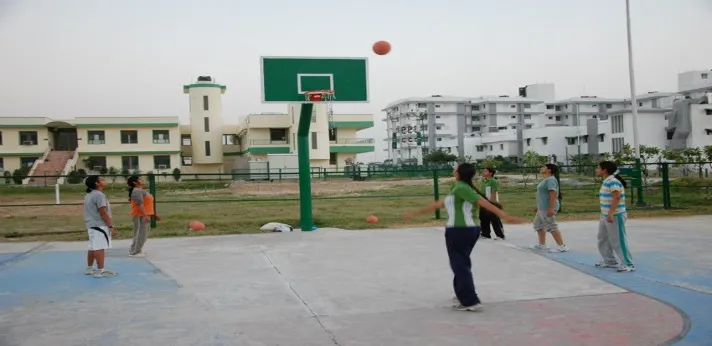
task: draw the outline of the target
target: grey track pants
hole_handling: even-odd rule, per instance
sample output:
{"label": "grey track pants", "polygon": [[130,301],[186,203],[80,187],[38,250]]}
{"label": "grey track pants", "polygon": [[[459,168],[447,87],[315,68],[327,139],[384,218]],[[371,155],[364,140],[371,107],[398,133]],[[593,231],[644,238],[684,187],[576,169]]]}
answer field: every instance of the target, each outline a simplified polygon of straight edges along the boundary
{"label": "grey track pants", "polygon": [[142,252],[143,247],[148,238],[148,234],[150,230],[150,223],[144,222],[143,217],[137,216],[133,216],[132,219],[134,232],[133,236],[133,240],[129,250],[129,255],[135,255]]}
{"label": "grey track pants", "polygon": [[614,221],[610,223],[604,218],[601,219],[599,224],[598,239],[598,248],[604,262],[611,265],[616,264],[628,266],[632,266],[633,264],[627,240],[625,227],[626,217],[622,214],[612,216]]}

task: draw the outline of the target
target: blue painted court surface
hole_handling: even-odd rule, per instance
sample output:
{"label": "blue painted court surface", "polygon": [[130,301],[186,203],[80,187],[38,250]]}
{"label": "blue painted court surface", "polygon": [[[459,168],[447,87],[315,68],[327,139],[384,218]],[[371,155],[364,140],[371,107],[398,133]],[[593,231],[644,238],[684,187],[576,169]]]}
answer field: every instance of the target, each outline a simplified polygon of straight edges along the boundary
{"label": "blue painted court surface", "polygon": [[135,291],[148,292],[166,292],[177,291],[178,286],[168,278],[162,275],[156,275],[156,269],[147,261],[139,261],[127,258],[110,258],[111,268],[117,271],[121,274],[112,278],[98,279],[84,275],[82,263],[86,263],[86,252],[70,251],[72,252],[42,252],[29,255],[17,254],[4,254],[0,259],[23,257],[0,272],[0,279],[2,290],[0,297],[0,309],[5,309],[26,304],[49,304],[54,302],[75,300],[79,297],[99,293],[106,294]]}
{"label": "blue painted court surface", "polygon": [[127,257],[127,240],[117,240],[107,258],[107,267],[120,273],[116,277],[99,279],[84,275],[86,243],[0,244],[0,346],[100,345],[104,346],[181,345],[408,345],[421,344],[445,346],[456,345],[538,346],[659,345],[712,346],[712,250],[712,216],[680,219],[632,220],[627,225],[636,272],[621,273],[592,266],[598,260],[595,222],[561,222],[561,228],[571,253],[543,254],[526,249],[536,239],[530,225],[505,226],[508,241],[479,240],[473,254],[473,270],[478,291],[486,306],[483,313],[465,313],[449,310],[453,293],[441,229],[353,231],[322,229],[316,231],[216,237],[148,239],[145,260]]}

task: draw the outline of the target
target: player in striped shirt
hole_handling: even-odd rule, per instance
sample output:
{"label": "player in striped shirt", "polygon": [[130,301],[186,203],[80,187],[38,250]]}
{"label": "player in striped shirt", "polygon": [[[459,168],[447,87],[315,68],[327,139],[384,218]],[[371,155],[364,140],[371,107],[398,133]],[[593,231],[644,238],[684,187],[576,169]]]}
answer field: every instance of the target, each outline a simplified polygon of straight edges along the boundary
{"label": "player in striped shirt", "polygon": [[617,165],[613,162],[609,161],[601,161],[596,168],[596,172],[597,176],[604,178],[599,192],[599,196],[601,212],[601,219],[599,224],[598,241],[598,248],[603,260],[595,265],[598,267],[609,268],[616,268],[620,272],[628,272],[636,270],[629,249],[625,227],[627,216],[625,201],[626,194],[625,193],[626,183],[619,174]]}

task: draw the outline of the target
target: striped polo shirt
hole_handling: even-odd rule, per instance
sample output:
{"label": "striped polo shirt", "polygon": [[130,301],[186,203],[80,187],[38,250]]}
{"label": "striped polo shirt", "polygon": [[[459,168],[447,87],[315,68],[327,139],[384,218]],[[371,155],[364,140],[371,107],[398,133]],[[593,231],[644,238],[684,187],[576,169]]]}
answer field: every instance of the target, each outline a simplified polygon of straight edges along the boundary
{"label": "striped polo shirt", "polygon": [[478,208],[473,208],[481,197],[475,191],[472,187],[463,182],[457,182],[444,200],[444,205],[448,214],[448,220],[445,227],[473,227],[478,226],[479,220],[475,215]]}
{"label": "striped polo shirt", "polygon": [[612,191],[620,191],[620,199],[616,208],[613,212],[613,215],[624,214],[626,213],[626,209],[625,200],[626,196],[624,187],[619,180],[615,178],[615,176],[611,175],[604,180],[599,191],[599,196],[601,212],[604,217],[609,215],[612,199]]}

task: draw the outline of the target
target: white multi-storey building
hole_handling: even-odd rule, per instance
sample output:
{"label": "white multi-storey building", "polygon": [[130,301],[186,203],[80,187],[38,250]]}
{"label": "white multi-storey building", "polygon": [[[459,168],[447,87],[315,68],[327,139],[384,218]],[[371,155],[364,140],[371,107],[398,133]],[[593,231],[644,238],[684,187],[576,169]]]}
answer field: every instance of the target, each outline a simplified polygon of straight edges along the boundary
{"label": "white multi-storey building", "polygon": [[[554,84],[536,84],[519,88],[519,96],[459,97],[445,97],[437,95],[421,98],[408,98],[391,103],[385,109],[389,158],[395,161],[414,158],[421,162],[422,156],[432,149],[440,148],[458,155],[480,159],[497,156],[519,159],[529,150],[543,155],[556,156],[557,162],[566,162],[572,155],[614,153],[619,151],[627,144],[633,146],[633,119],[630,99],[603,98],[595,96],[584,96],[554,101]],[[651,92],[637,96],[639,144],[661,148],[682,149],[690,147],[702,147],[712,144],[712,81],[709,75],[712,71],[692,71],[679,74],[679,91],[675,93]]]}

